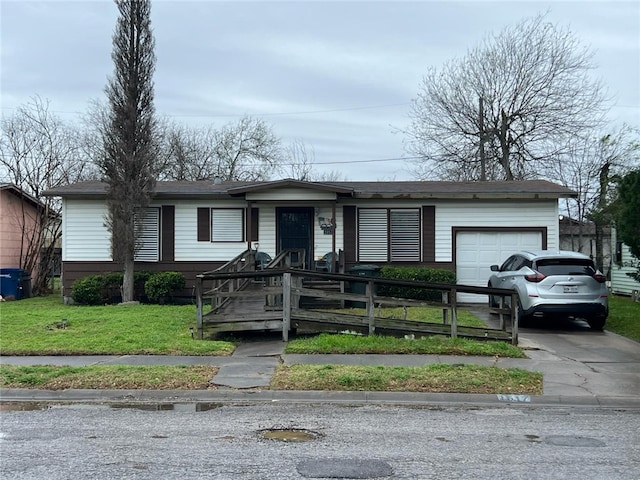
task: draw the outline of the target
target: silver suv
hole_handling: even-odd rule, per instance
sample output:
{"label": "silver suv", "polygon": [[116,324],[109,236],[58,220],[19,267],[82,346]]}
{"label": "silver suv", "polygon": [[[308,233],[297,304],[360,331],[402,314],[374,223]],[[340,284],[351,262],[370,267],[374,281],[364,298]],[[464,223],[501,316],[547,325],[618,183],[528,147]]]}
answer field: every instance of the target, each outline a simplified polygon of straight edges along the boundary
{"label": "silver suv", "polygon": [[[582,318],[587,321],[592,329],[603,330],[608,314],[608,292],[604,275],[598,271],[592,259],[584,254],[568,251],[540,251],[523,251],[511,256],[500,266],[494,264],[490,267],[493,273],[489,280],[488,287],[509,289],[517,291],[519,299],[519,318],[523,320],[533,317],[560,315]],[[497,297],[490,296],[489,303],[492,307],[497,306]]]}

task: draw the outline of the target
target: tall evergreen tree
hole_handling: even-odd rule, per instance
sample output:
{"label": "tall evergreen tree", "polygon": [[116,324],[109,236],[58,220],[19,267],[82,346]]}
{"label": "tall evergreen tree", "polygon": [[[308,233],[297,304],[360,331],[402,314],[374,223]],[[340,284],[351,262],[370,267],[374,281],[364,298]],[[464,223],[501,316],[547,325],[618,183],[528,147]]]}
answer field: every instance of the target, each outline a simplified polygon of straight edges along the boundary
{"label": "tall evergreen tree", "polygon": [[108,101],[109,109],[102,133],[104,148],[103,156],[98,162],[104,180],[108,185],[107,201],[108,205],[107,225],[111,233],[111,247],[113,260],[123,264],[124,278],[122,288],[122,302],[133,300],[133,290],[134,261],[139,233],[136,223],[136,215],[149,205],[155,182],[153,175],[156,158],[154,144],[155,126],[152,77],[155,67],[154,40],[150,26],[150,0],[114,0],[120,13],[113,36],[113,52],[114,72],[105,89]]}

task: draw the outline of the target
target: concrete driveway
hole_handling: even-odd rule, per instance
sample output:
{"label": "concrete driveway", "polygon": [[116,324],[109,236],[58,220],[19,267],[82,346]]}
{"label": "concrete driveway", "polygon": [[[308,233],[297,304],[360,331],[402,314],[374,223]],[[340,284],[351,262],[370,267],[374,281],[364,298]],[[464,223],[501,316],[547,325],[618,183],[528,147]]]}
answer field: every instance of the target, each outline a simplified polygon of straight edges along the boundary
{"label": "concrete driveway", "polygon": [[[607,331],[601,332],[591,330],[585,321],[568,319],[563,319],[530,321],[525,327],[520,329],[520,346],[528,349],[527,355],[534,361],[545,362],[556,362],[557,368],[545,369],[545,393],[552,394],[561,384],[564,395],[586,393],[597,395],[625,396],[632,395],[640,396],[640,344],[621,336]],[[572,373],[567,372],[564,367],[571,367]]]}

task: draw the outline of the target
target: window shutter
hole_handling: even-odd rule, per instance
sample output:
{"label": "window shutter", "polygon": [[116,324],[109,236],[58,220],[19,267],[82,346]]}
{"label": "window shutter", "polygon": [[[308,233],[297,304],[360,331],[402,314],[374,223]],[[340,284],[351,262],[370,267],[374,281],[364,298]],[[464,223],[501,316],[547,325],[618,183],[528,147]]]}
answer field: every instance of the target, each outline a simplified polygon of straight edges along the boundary
{"label": "window shutter", "polygon": [[392,209],[390,212],[390,220],[391,224],[390,229],[391,262],[420,262],[420,212],[416,209]]}
{"label": "window shutter", "polygon": [[211,240],[210,231],[211,233],[210,222],[210,208],[197,208],[197,241],[202,241],[207,242]]}
{"label": "window shutter", "polygon": [[136,253],[134,259],[137,261],[158,262],[159,258],[159,208],[147,208],[137,214],[135,219],[137,232],[138,232]]}
{"label": "window shutter", "polygon": [[259,239],[259,208],[251,208],[251,237],[253,238],[249,239],[253,242],[257,242]]}
{"label": "window shutter", "polygon": [[244,241],[244,209],[211,209],[211,221],[212,225],[211,236],[213,242],[240,242]]}
{"label": "window shutter", "polygon": [[358,209],[358,257],[359,261],[382,261],[386,262],[388,259],[388,224],[387,209]]}

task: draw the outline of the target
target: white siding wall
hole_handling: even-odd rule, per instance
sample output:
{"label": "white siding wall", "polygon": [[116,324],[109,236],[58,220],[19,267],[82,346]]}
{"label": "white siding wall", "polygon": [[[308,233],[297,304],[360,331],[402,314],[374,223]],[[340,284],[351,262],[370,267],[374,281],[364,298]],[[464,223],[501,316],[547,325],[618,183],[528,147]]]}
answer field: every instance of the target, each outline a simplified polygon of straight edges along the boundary
{"label": "white siding wall", "polygon": [[104,200],[90,200],[64,199],[63,206],[62,244],[63,261],[111,261],[110,242],[111,234],[105,226],[107,210]]}
{"label": "white siding wall", "polygon": [[619,265],[615,262],[616,254],[615,250],[617,242],[615,229],[612,230],[612,249],[611,280],[611,292],[620,294],[631,295],[634,290],[640,290],[640,284],[626,274],[637,270],[630,266],[638,263],[639,261],[632,256],[628,246],[624,244],[622,246],[622,265]]}
{"label": "white siding wall", "polygon": [[259,205],[259,250],[267,253],[273,258],[276,254],[276,231],[275,206],[268,206]]}
{"label": "white siding wall", "polygon": [[548,240],[547,249],[557,249],[559,235],[558,230],[557,201],[553,200],[546,202],[510,202],[506,200],[502,202],[442,202],[436,203],[436,230],[435,261],[448,262],[453,260],[452,243],[452,227],[547,227]]}
{"label": "white siding wall", "polygon": [[[314,236],[315,242],[313,256],[314,254],[314,259],[321,257],[327,253],[332,252],[332,240],[333,236],[330,234],[325,234],[321,228],[318,219],[320,216],[330,220],[333,214],[331,206],[321,206],[316,209],[317,216],[314,219]],[[336,225],[336,253],[341,249],[343,249],[343,234],[344,230],[342,208],[336,208],[336,217],[335,221]]]}
{"label": "white siding wall", "polygon": [[197,208],[246,208],[246,202],[242,201],[235,202],[231,201],[219,202],[193,201],[180,201],[175,204],[175,261],[229,261],[247,248],[247,242],[214,243],[197,241]]}
{"label": "white siding wall", "polygon": [[276,189],[254,192],[250,192],[246,194],[246,199],[250,201],[254,200],[277,201],[300,201],[302,198],[304,201],[315,200],[333,200],[336,198],[336,194],[330,191],[316,190],[304,188],[276,188]]}

